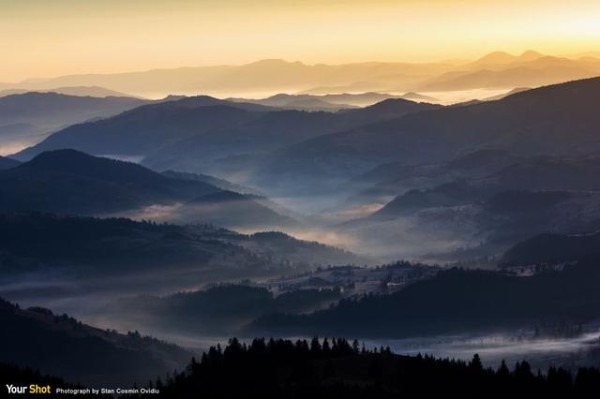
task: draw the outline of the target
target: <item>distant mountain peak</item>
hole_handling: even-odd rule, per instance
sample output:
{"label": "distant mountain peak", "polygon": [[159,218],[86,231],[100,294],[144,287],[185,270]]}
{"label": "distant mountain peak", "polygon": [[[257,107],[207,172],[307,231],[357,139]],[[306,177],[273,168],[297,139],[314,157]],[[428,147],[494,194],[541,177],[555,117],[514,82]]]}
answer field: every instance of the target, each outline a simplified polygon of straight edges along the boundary
{"label": "distant mountain peak", "polygon": [[58,149],[44,152],[38,155],[28,162],[23,163],[17,167],[23,170],[48,171],[90,176],[90,177],[115,179],[120,181],[135,180],[142,178],[148,178],[160,180],[166,178],[159,174],[134,163],[101,157],[96,157],[80,151],[72,149]]}
{"label": "distant mountain peak", "polygon": [[476,63],[492,63],[512,61],[514,58],[514,56],[506,52],[502,51],[495,51],[483,56],[476,61]]}
{"label": "distant mountain peak", "polygon": [[194,96],[170,96],[166,98],[172,102],[172,103],[180,105],[198,106],[217,105],[221,105],[225,103],[225,101],[211,96],[205,95],[196,95]]}
{"label": "distant mountain peak", "polygon": [[48,90],[46,92],[52,92],[62,94],[75,96],[96,97],[100,98],[113,97],[132,97],[131,95],[121,92],[109,89],[95,85],[86,85],[82,86],[68,86],[60,87]]}
{"label": "distant mountain peak", "polygon": [[504,51],[498,51],[492,52],[482,57],[475,62],[475,64],[482,65],[489,65],[506,64],[515,62],[532,61],[545,56],[537,51],[531,50],[527,50],[518,56],[516,56]]}
{"label": "distant mountain peak", "polygon": [[522,59],[527,59],[531,60],[539,58],[544,57],[544,55],[534,50],[526,50],[518,57]]}
{"label": "distant mountain peak", "polygon": [[505,51],[495,51],[488,54],[481,58],[485,58],[504,57],[513,57],[511,54]]}
{"label": "distant mountain peak", "polygon": [[403,99],[420,102],[423,101],[431,103],[436,103],[434,102],[440,101],[434,97],[429,96],[425,95],[415,92],[408,92],[403,95],[402,96]]}
{"label": "distant mountain peak", "polygon": [[25,166],[44,166],[53,164],[58,161],[74,163],[79,162],[89,162],[99,158],[74,149],[59,149],[57,150],[47,151],[40,154],[35,157],[30,161],[22,165]]}
{"label": "distant mountain peak", "polygon": [[302,62],[298,61],[287,61],[283,59],[279,59],[273,58],[275,59],[264,59],[250,63],[251,64],[246,64],[246,66],[263,66],[276,67],[290,65],[304,65]]}
{"label": "distant mountain peak", "polygon": [[172,94],[167,96],[162,99],[164,101],[176,101],[188,98],[188,96],[184,95],[172,95]]}
{"label": "distant mountain peak", "polygon": [[402,109],[407,106],[411,106],[420,103],[414,100],[403,98],[389,98],[364,108],[364,109],[368,110],[389,111],[394,111],[400,109]]}

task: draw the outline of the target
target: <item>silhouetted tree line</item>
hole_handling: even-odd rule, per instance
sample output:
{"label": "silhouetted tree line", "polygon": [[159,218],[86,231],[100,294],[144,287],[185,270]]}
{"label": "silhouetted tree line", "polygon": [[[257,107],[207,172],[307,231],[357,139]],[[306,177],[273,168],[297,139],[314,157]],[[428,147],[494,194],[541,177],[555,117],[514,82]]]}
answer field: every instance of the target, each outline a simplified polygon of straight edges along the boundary
{"label": "silhouetted tree line", "polygon": [[[178,347],[149,337],[143,337],[135,331],[124,335],[88,326],[75,319],[64,314],[59,316],[44,308],[21,309],[0,297],[0,363],[10,363],[22,366],[30,366],[74,382],[81,381],[94,381],[103,382],[108,379],[126,381],[145,378],[166,372],[174,362],[182,364],[189,359],[189,353]],[[9,385],[18,380],[7,377],[8,373],[0,367],[0,396],[6,391],[2,381]],[[28,384],[40,383],[38,377],[27,374],[27,369],[15,372],[32,378],[21,379]]]}
{"label": "silhouetted tree line", "polygon": [[550,397],[579,398],[596,397],[600,389],[600,370],[593,368],[582,368],[574,375],[562,368],[550,368],[547,373],[533,372],[526,361],[516,363],[511,372],[504,361],[498,369],[484,368],[477,353],[470,362],[417,355],[413,357],[394,354],[387,348],[368,350],[356,341],[351,343],[345,339],[283,340],[255,339],[248,345],[233,338],[224,349],[218,345],[209,349],[198,362],[194,358],[185,371],[168,376],[166,381],[158,380],[148,385],[160,389],[160,397],[167,398],[356,398],[446,397],[454,395],[464,398],[537,397],[544,395]]}
{"label": "silhouetted tree line", "polygon": [[6,392],[4,384],[9,384],[19,386],[28,385],[34,383],[41,385],[48,384],[52,386],[71,387],[80,387],[82,386],[67,383],[62,379],[57,377],[45,375],[32,368],[24,367],[20,367],[12,364],[0,363],[0,386],[0,390],[4,393]]}

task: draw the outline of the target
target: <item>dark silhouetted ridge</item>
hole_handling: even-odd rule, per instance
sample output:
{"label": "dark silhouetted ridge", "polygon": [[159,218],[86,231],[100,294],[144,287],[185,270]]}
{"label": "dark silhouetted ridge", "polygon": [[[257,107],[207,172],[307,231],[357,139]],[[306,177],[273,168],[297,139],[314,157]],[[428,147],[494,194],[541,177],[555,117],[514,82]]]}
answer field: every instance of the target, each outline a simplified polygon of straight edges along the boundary
{"label": "dark silhouetted ridge", "polygon": [[0,298],[0,318],[3,327],[0,331],[0,361],[38,369],[44,373],[51,373],[73,381],[78,381],[90,384],[130,384],[137,380],[146,380],[149,376],[166,373],[175,368],[182,367],[190,358],[189,353],[174,345],[164,343],[155,339],[141,336],[136,332],[124,334],[98,329],[84,324],[66,315],[55,315],[50,310],[39,308],[22,309]]}
{"label": "dark silhouetted ridge", "polygon": [[77,150],[67,149],[63,149],[46,152],[41,154],[30,161],[22,164],[19,168],[22,170],[39,171],[49,171],[70,174],[85,176],[96,179],[105,180],[109,180],[117,182],[139,182],[143,181],[150,182],[160,182],[167,181],[168,178],[134,163],[92,156]]}
{"label": "dark silhouetted ridge", "polygon": [[418,282],[390,295],[367,296],[358,300],[350,299],[341,301],[337,306],[307,315],[278,314],[258,319],[249,330],[250,335],[265,334],[296,336],[341,334],[377,338],[398,338],[440,334],[471,333],[478,331],[495,331],[508,328],[525,328],[536,322],[558,323],[566,320],[575,325],[596,320],[599,314],[600,296],[597,285],[600,281],[600,271],[596,260],[583,261],[559,271],[552,271],[525,278],[492,271],[452,269],[440,272],[435,278]]}
{"label": "dark silhouetted ridge", "polygon": [[0,156],[0,170],[3,169],[9,169],[17,166],[21,163],[18,161],[14,160],[10,158]]}
{"label": "dark silhouetted ridge", "polygon": [[532,265],[544,263],[553,263],[570,262],[587,258],[600,259],[600,232],[586,234],[574,234],[570,235],[552,234],[541,234],[524,241],[516,244],[505,253],[501,261],[502,265]]}
{"label": "dark silhouetted ridge", "polygon": [[366,349],[357,341],[351,342],[343,338],[284,340],[259,338],[243,344],[234,338],[224,347],[211,347],[199,361],[193,360],[186,370],[167,379],[166,383],[161,382],[160,398],[200,397],[224,399],[246,397],[272,398],[383,399],[406,397],[438,398],[447,397],[475,398],[542,397],[588,398],[600,388],[600,371],[595,368],[582,368],[572,373],[566,369],[552,367],[545,373],[536,373],[527,361],[522,361],[508,367],[503,361],[497,369],[485,368],[479,355],[475,353],[470,361],[443,359],[419,355],[413,357],[393,354],[389,347]]}
{"label": "dark silhouetted ridge", "polygon": [[93,214],[132,209],[147,205],[173,203],[220,191],[220,189],[205,183],[166,177],[136,164],[104,158],[94,157],[75,150],[57,150],[41,154],[29,162],[0,172],[0,209],[7,211],[36,211],[78,214]]}

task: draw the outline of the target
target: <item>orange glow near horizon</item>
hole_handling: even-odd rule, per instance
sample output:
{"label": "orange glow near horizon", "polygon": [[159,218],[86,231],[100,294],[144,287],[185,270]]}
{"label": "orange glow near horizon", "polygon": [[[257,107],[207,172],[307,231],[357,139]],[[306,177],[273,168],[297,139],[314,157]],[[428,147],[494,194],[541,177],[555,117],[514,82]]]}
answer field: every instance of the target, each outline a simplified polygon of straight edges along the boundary
{"label": "orange glow near horizon", "polygon": [[0,66],[0,82],[15,82],[23,79],[85,73],[107,73],[187,66],[246,63],[266,58],[277,58],[308,63],[340,63],[374,61],[435,61],[452,58],[475,58],[497,49],[518,54],[530,48],[547,54],[564,55],[600,51],[600,2],[588,0],[559,1],[555,0],[428,0],[375,0],[367,2],[355,0],[292,0],[286,1],[264,0],[195,1],[187,0],[32,0],[26,1],[0,0],[0,47],[3,60]]}

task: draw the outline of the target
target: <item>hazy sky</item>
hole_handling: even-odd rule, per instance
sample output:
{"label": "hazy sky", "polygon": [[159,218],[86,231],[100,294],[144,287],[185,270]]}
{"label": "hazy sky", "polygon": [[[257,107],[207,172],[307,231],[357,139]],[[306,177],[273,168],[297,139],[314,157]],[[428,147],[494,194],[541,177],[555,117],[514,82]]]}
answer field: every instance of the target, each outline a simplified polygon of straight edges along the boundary
{"label": "hazy sky", "polygon": [[0,82],[10,82],[33,77],[46,77],[73,73],[130,71],[167,67],[219,64],[240,64],[266,58],[282,58],[292,61],[338,63],[375,60],[382,61],[420,61],[459,57],[476,57],[497,49],[517,53],[529,49],[555,54],[600,51],[600,1],[596,0],[331,0],[196,0],[0,0]]}

